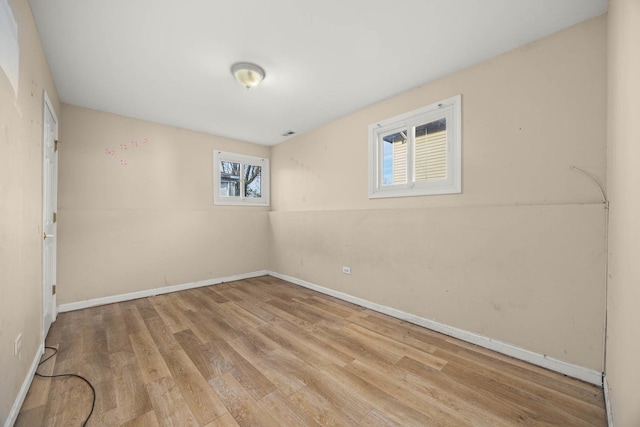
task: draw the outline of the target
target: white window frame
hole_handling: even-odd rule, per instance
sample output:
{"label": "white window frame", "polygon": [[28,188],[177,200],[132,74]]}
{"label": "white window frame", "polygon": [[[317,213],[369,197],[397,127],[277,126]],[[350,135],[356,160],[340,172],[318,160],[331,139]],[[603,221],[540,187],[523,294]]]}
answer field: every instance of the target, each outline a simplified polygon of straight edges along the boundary
{"label": "white window frame", "polygon": [[[269,206],[269,180],[270,174],[269,163],[269,159],[264,158],[214,150],[213,153],[213,201],[214,205],[233,205],[256,206]],[[244,189],[244,183],[242,173],[240,178],[241,196],[228,196],[222,195],[220,189],[221,185],[220,178],[220,164],[224,161],[236,163],[241,163],[241,169],[247,164],[261,167],[261,198],[249,197],[245,197],[243,193]]]}
{"label": "white window frame", "polygon": [[[457,95],[445,100],[369,125],[369,198],[378,198],[401,197],[461,193],[461,95]],[[415,133],[412,128],[443,118],[446,118],[447,144],[447,179],[415,182],[413,167],[414,159]],[[407,129],[407,184],[383,185],[383,167],[382,138],[398,129]]]}

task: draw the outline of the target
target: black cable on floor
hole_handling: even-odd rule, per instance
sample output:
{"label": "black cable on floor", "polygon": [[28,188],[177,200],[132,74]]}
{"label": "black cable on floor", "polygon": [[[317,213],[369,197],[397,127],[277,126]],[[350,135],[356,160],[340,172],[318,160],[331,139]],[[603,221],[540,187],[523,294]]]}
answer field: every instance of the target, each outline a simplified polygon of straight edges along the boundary
{"label": "black cable on floor", "polygon": [[[37,372],[36,369],[35,375],[45,378],[71,377],[79,378],[89,385],[92,391],[93,395],[93,399],[90,413],[89,414],[82,424],[83,427],[86,425],[93,413],[95,407],[96,395],[96,391],[92,384],[85,378],[79,375],[67,373],[63,374],[51,375],[44,375]],[[49,349],[54,351],[53,353],[39,363],[38,366],[42,365],[56,355],[58,351],[56,348],[46,346],[45,349]]]}

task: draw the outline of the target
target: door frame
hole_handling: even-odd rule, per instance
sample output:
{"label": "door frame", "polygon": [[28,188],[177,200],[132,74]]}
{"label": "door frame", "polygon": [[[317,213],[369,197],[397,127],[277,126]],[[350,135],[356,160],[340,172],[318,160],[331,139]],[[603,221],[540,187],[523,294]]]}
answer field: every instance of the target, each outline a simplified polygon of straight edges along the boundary
{"label": "door frame", "polygon": [[[45,202],[49,186],[46,184],[45,167],[47,146],[45,141],[48,137],[47,132],[47,124],[52,124],[54,135],[54,141],[58,141],[58,119],[55,111],[46,91],[47,90],[43,90],[43,115],[42,130],[43,134],[42,145],[42,160],[43,182],[42,197],[43,202],[42,211],[42,217],[43,233],[45,220],[44,214],[46,209]],[[57,301],[56,294],[52,294],[52,289],[48,287],[47,281],[45,275],[45,253],[44,240],[43,238],[42,251],[42,302],[42,342],[44,344],[48,330],[46,313],[48,308],[51,315],[51,323],[55,322],[57,315]],[[56,178],[54,181],[54,195],[57,199],[57,191],[58,153],[54,147],[54,171]],[[57,265],[57,235],[53,250],[55,263]],[[51,296],[50,303],[50,307],[47,307],[48,298],[49,294]],[[57,211],[57,200],[54,203],[54,211]],[[48,112],[53,119],[53,123],[50,123]],[[54,285],[56,281],[55,267],[54,269]]]}

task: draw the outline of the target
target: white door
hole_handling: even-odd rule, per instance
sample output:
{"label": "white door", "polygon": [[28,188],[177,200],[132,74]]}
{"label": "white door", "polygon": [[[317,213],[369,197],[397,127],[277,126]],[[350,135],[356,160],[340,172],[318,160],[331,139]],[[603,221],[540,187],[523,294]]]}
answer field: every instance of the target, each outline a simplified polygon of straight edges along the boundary
{"label": "white door", "polygon": [[57,314],[55,289],[56,277],[56,269],[57,199],[57,170],[58,162],[57,151],[58,123],[55,112],[45,91],[44,94],[43,151],[43,271],[43,342],[52,323],[55,319]]}

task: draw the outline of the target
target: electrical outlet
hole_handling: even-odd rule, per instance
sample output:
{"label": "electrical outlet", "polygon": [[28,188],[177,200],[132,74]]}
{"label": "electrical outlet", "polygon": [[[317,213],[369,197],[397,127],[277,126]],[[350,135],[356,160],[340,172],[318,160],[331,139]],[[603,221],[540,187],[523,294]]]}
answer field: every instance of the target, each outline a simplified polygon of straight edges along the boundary
{"label": "electrical outlet", "polygon": [[20,333],[17,337],[14,342],[14,356],[17,356],[20,360],[21,358],[21,354],[22,338],[22,334]]}
{"label": "electrical outlet", "polygon": [[350,275],[351,273],[351,268],[346,266],[343,266],[342,268],[342,272],[347,275]]}

